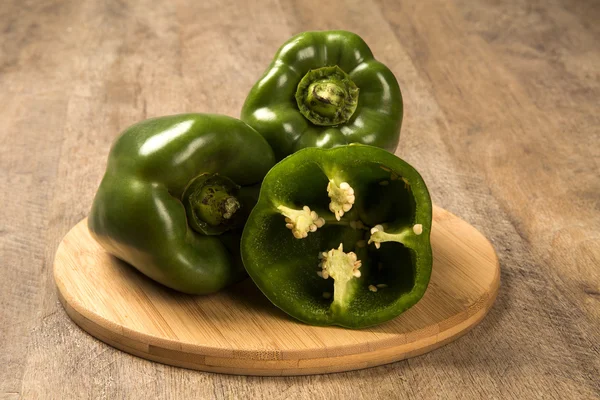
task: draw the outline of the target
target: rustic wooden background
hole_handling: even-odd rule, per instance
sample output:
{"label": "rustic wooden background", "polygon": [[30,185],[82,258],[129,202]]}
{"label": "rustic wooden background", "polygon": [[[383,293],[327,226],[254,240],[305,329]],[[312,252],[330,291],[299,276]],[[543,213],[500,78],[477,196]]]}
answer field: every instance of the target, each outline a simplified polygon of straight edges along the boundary
{"label": "rustic wooden background", "polygon": [[[331,1],[162,1],[4,0],[0,10],[0,398],[266,398],[270,399],[307,398],[600,398],[600,2],[592,0],[510,1],[437,0],[432,2],[379,0]],[[111,140],[126,126],[148,117],[191,111],[215,112],[238,116],[246,93],[265,68],[279,45],[293,34],[305,30],[342,28],[358,32],[397,76],[405,98],[405,120],[398,154],[421,170],[436,203],[474,224],[494,243],[502,265],[501,290],[494,308],[480,326],[459,340],[427,355],[390,365],[356,372],[309,377],[269,378],[218,375],[165,366],[121,353],[85,334],[69,320],[58,302],[51,271],[54,252],[63,235],[87,213],[103,171]]]}

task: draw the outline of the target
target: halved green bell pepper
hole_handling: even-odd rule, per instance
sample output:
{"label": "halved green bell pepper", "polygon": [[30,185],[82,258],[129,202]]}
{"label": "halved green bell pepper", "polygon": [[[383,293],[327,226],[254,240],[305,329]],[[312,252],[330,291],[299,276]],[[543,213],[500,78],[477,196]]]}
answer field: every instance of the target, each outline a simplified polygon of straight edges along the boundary
{"label": "halved green bell pepper", "polygon": [[432,204],[427,188],[419,173],[403,160],[379,148],[355,144],[331,149],[307,148],[287,157],[270,170],[263,182],[258,202],[251,213],[245,226],[241,242],[242,258],[249,275],[271,302],[293,317],[312,325],[338,325],[350,328],[363,328],[390,320],[414,305],[424,294],[430,278],[432,263],[430,236],[432,220]]}
{"label": "halved green bell pepper", "polygon": [[394,74],[384,65],[376,60],[366,43],[356,34],[344,31],[325,31],[321,32],[304,32],[293,37],[278,50],[273,61],[262,77],[251,90],[242,109],[241,118],[265,137],[274,150],[278,160],[302,148],[315,147],[329,148],[355,142],[380,147],[393,152],[398,144],[403,113],[403,106],[401,92]]}
{"label": "halved green bell pepper", "polygon": [[197,114],[185,114],[147,120],[127,128],[116,141],[111,149],[106,172],[95,197],[88,221],[89,230],[98,242],[111,254],[127,262],[149,277],[175,290],[195,294],[213,293],[245,276],[239,253],[239,242],[243,225],[258,196],[259,183],[275,162],[272,150],[263,137],[242,121],[221,115]]}

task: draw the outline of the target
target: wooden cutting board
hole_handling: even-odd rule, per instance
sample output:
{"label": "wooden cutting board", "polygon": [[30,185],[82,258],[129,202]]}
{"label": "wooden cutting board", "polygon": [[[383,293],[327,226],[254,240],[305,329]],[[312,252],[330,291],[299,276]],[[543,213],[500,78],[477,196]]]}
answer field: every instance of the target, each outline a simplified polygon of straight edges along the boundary
{"label": "wooden cutting board", "polygon": [[54,275],[60,299],[69,316],[85,331],[104,342],[134,355],[167,364],[206,371],[234,374],[261,375],[305,375],[353,370],[389,363],[422,354],[448,343],[464,334],[482,320],[494,302],[498,290],[500,272],[497,257],[491,244],[472,226],[445,210],[435,207],[431,237],[434,259],[431,282],[422,301],[392,321],[369,329],[352,330],[335,327],[313,327],[293,320],[270,303],[249,279],[217,294],[206,296],[194,296],[178,293],[155,283],[123,262],[109,255],[92,239],[87,229],[87,220],[81,221],[68,233],[58,247],[54,263]]}

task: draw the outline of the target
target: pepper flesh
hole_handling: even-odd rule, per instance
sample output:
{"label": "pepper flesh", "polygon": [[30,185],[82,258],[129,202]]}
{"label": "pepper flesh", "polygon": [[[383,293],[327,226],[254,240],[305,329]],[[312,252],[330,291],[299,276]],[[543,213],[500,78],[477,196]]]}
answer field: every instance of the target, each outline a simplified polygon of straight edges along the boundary
{"label": "pepper flesh", "polygon": [[[316,325],[338,325],[351,328],[361,328],[378,324],[392,319],[413,305],[423,296],[431,275],[432,257],[429,239],[431,230],[432,206],[428,191],[420,175],[408,164],[386,151],[370,146],[355,144],[331,149],[310,148],[299,151],[274,166],[264,179],[259,199],[245,226],[241,246],[244,264],[250,276],[261,290],[276,306],[301,321]],[[287,217],[280,209],[281,205],[289,209],[310,210],[323,219],[324,224],[306,235],[296,235],[286,229]],[[346,206],[344,214],[339,215],[339,207],[331,207],[331,202],[349,204],[347,196],[352,196],[352,207]],[[340,196],[342,189],[346,197]]]}
{"label": "pepper flesh", "polygon": [[282,45],[264,74],[251,90],[242,108],[241,119],[261,133],[272,147],[278,160],[302,148],[311,147],[329,148],[352,143],[360,143],[380,147],[393,153],[398,143],[403,113],[402,95],[396,78],[387,67],[375,59],[367,44],[356,34],[345,31],[319,31],[299,33]]}
{"label": "pepper flesh", "polygon": [[147,120],[132,126],[123,132],[111,148],[106,172],[95,197],[88,221],[88,227],[94,238],[111,254],[127,262],[152,279],[178,291],[195,294],[213,293],[245,276],[239,253],[239,242],[243,224],[256,200],[258,190],[256,186],[274,163],[274,156],[266,141],[254,130],[241,121],[221,115],[199,114],[185,114]]}

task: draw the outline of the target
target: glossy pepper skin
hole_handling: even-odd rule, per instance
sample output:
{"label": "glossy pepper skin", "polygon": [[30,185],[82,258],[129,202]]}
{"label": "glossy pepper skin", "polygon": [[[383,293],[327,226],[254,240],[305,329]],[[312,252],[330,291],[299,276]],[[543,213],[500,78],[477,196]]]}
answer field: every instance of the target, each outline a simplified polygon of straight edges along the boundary
{"label": "glossy pepper skin", "polygon": [[194,294],[213,293],[245,276],[239,253],[239,242],[243,224],[256,200],[259,183],[274,164],[274,155],[266,141],[253,129],[237,119],[220,115],[198,114],[183,114],[147,120],[127,128],[114,143],[110,152],[106,172],[95,197],[88,221],[88,227],[94,238],[111,254],[125,261],[152,279],[178,291]]}
{"label": "glossy pepper skin", "polygon": [[426,185],[417,171],[401,159],[379,148],[357,144],[329,149],[307,148],[289,156],[272,168],[263,181],[258,202],[249,217],[244,229],[241,245],[243,262],[251,278],[272,303],[296,319],[312,325],[337,325],[350,328],[362,328],[382,323],[396,317],[419,301],[425,292],[431,275],[432,261],[430,234],[432,219],[432,204]]}
{"label": "glossy pepper skin", "polygon": [[403,113],[403,104],[400,88],[392,72],[384,65],[376,60],[366,43],[356,34],[344,31],[323,31],[319,32],[304,32],[293,37],[280,48],[263,76],[252,88],[243,106],[241,118],[265,137],[274,150],[278,160],[302,148],[311,147],[329,148],[355,142],[380,147],[393,153],[398,143]]}

